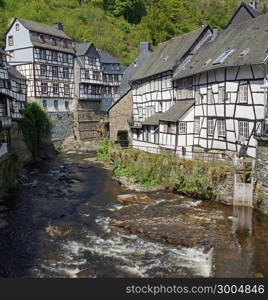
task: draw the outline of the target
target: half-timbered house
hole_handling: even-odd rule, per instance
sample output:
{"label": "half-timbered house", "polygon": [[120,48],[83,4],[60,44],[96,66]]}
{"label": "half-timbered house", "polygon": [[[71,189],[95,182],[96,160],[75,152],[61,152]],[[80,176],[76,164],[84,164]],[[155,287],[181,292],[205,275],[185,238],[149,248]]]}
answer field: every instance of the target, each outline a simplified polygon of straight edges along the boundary
{"label": "half-timbered house", "polygon": [[26,102],[27,96],[26,78],[21,74],[12,66],[8,65],[5,52],[0,49],[0,158],[7,153],[10,143],[11,138],[10,134],[10,130],[12,126],[13,122],[20,120],[22,116],[21,111],[24,107]]}
{"label": "half-timbered house", "polygon": [[9,55],[9,63],[16,67],[28,80],[28,97],[30,101],[37,101],[42,105],[55,120],[56,126],[53,137],[54,140],[62,140],[72,133],[72,117],[71,113],[73,104],[74,90],[74,57],[75,53],[73,40],[64,33],[62,24],[58,23],[53,26],[49,26],[32,21],[15,18],[8,30],[6,37],[6,50]]}
{"label": "half-timbered house", "polygon": [[[131,79],[132,90],[133,94],[133,119],[131,124],[132,130],[132,142],[134,147],[157,149],[159,148],[159,137],[161,129],[159,125],[162,115],[168,111],[175,103],[174,92],[172,84],[172,80],[174,73],[178,66],[183,66],[196,51],[209,39],[213,38],[214,34],[210,27],[203,27],[195,31],[172,39],[164,43],[160,43],[149,59],[135,74]],[[187,80],[185,88],[188,89],[193,87],[193,81]]]}

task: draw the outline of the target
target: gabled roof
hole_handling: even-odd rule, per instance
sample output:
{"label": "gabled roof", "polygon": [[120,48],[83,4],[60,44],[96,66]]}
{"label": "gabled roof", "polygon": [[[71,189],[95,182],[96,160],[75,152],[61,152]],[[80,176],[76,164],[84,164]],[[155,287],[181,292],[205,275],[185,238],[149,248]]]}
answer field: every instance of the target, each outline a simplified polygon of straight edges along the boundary
{"label": "gabled roof", "polygon": [[83,42],[85,43],[76,43],[76,46],[75,47],[77,56],[84,56],[88,50],[93,44],[88,42]]}
{"label": "gabled roof", "polygon": [[179,101],[174,105],[166,112],[164,113],[160,116],[160,120],[165,121],[175,122],[179,121],[180,118],[193,106],[195,101],[193,100],[187,100],[183,101]]}
{"label": "gabled roof", "polygon": [[148,60],[135,74],[131,79],[131,81],[139,80],[145,78],[158,74],[169,71],[173,70],[173,69],[184,55],[185,55],[197,40],[203,32],[208,30],[209,27],[204,27],[199,29],[183,35],[174,38],[168,41],[159,44]]}
{"label": "gabled roof", "polygon": [[120,95],[125,94],[129,89],[130,91],[131,87],[129,84],[129,81],[132,76],[145,64],[151,55],[152,53],[152,51],[148,49],[144,49],[136,58],[126,69],[124,72],[119,90],[120,94]]}
{"label": "gabled roof", "polygon": [[162,113],[155,113],[144,121],[141,123],[144,125],[159,125],[159,122],[162,115]]}
{"label": "gabled roof", "polygon": [[120,64],[121,63],[112,56],[108,53],[104,52],[98,50],[100,57],[101,62],[104,63]]}
{"label": "gabled roof", "polygon": [[13,25],[13,24],[16,20],[20,21],[22,25],[28,29],[28,30],[40,33],[42,33],[71,40],[71,38],[62,31],[55,28],[55,27],[43,24],[40,23],[35,21],[27,20],[20,18],[15,18],[11,26]]}
{"label": "gabled roof", "polygon": [[[227,29],[219,33],[219,34],[212,42],[208,42],[202,46],[186,65],[183,69],[179,69],[174,75],[174,79],[178,79],[194,75],[206,71],[226,67],[234,66],[263,64],[268,55],[268,14],[265,14],[254,19],[249,20],[235,26],[231,26]],[[234,49],[232,54],[225,59],[222,63],[216,64],[212,63],[226,51]],[[245,56],[240,54],[244,52]]]}
{"label": "gabled roof", "polygon": [[255,9],[251,6],[248,4],[244,2],[242,2],[235,12],[232,17],[228,23],[225,27],[226,28],[230,25],[237,15],[242,8],[245,8],[246,10],[252,18],[255,18],[261,15],[262,15],[259,11]]}

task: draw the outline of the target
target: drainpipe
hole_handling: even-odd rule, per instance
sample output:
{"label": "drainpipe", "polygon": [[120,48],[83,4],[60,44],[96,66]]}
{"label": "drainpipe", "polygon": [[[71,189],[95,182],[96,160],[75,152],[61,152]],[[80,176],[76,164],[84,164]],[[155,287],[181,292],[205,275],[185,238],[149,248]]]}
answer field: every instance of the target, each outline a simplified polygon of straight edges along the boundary
{"label": "drainpipe", "polygon": [[175,149],[174,156],[176,156],[177,149],[178,137],[178,127],[179,121],[177,121],[176,124],[176,129],[175,144]]}

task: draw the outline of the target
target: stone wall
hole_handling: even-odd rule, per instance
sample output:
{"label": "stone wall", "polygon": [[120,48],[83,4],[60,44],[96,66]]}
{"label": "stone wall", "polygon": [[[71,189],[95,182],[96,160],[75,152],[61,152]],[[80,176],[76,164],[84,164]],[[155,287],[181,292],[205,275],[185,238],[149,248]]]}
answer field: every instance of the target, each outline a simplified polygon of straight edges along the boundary
{"label": "stone wall", "polygon": [[260,207],[263,208],[268,208],[268,138],[261,138],[263,139],[258,139],[257,151],[256,168],[257,186],[255,196],[256,202],[259,202]]}
{"label": "stone wall", "polygon": [[53,142],[58,141],[62,141],[71,136],[73,136],[73,114],[70,112],[50,112],[49,115],[53,121],[55,126],[53,129],[52,136],[52,140]]}
{"label": "stone wall", "polygon": [[31,154],[26,145],[24,141],[24,138],[22,132],[19,128],[19,123],[14,121],[13,123],[12,121],[12,126],[10,130],[10,144],[11,152],[13,151],[17,152],[19,156],[19,160],[23,163],[26,163],[30,161],[31,159]]}
{"label": "stone wall", "polygon": [[130,91],[122,98],[110,109],[109,114],[110,139],[115,142],[117,141],[117,137],[118,131],[126,131],[130,132],[128,121],[132,115],[133,103],[132,91]]}

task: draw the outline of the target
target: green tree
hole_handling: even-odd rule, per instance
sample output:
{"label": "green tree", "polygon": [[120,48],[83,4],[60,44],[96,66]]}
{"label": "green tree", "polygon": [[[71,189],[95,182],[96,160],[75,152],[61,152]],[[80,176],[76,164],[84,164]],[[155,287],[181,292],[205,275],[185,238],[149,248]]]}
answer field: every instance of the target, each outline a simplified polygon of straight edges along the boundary
{"label": "green tree", "polygon": [[20,125],[24,138],[26,144],[28,148],[32,154],[33,158],[37,157],[40,150],[44,143],[50,139],[53,126],[52,122],[49,117],[47,113],[43,110],[39,104],[33,102],[27,104],[24,110],[22,110],[22,119]]}

